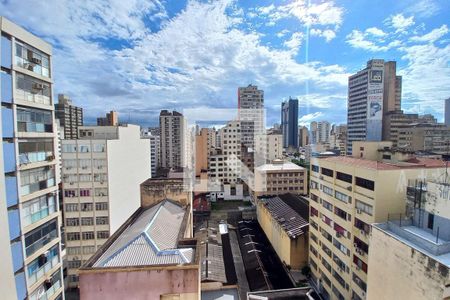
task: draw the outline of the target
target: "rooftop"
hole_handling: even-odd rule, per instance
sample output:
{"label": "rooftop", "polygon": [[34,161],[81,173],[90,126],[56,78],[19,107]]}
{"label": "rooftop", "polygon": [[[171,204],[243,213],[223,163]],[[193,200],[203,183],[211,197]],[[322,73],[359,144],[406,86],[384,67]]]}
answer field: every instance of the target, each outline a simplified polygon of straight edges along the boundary
{"label": "rooftop", "polygon": [[180,237],[180,233],[184,230],[182,225],[185,218],[186,210],[179,204],[167,199],[147,208],[140,208],[98,251],[99,255],[94,255],[93,260],[88,261],[87,266],[91,266],[95,268],[114,267],[147,266],[175,265],[193,263],[195,248],[179,247],[178,244]]}
{"label": "rooftop", "polygon": [[[290,238],[294,239],[299,236],[304,234],[307,230],[309,225],[308,221],[303,218],[300,214],[289,205],[281,198],[278,196],[270,198],[265,198],[261,199],[262,202],[271,215],[281,226]],[[306,214],[308,211],[306,208]]]}
{"label": "rooftop", "polygon": [[346,156],[334,156],[332,157],[318,158],[322,161],[325,161],[340,164],[350,165],[355,167],[371,169],[376,170],[395,170],[411,168],[445,168],[445,162],[441,160],[421,157],[416,157],[400,162],[381,162],[373,160],[357,158]]}
{"label": "rooftop", "polygon": [[268,171],[296,171],[305,170],[304,168],[295,164],[291,162],[279,160],[274,160],[273,163],[267,164],[262,165],[256,168],[259,171],[267,172]]}

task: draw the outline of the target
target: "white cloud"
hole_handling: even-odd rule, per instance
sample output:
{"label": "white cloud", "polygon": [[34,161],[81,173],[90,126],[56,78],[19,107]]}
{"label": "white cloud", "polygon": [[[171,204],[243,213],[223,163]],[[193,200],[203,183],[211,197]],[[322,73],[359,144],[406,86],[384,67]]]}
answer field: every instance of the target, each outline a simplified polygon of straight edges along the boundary
{"label": "white cloud", "polygon": [[302,43],[303,35],[304,37],[303,33],[299,32],[294,32],[289,40],[284,41],[284,45],[295,53],[297,53]]}
{"label": "white cloud", "polygon": [[378,37],[382,37],[386,35],[387,34],[380,29],[375,27],[372,27],[367,29],[366,30],[367,33]]}
{"label": "white cloud", "polygon": [[435,15],[435,14],[439,12],[440,8],[436,1],[432,0],[414,0],[412,5],[407,8],[406,11],[407,12],[413,15],[419,16],[421,17],[428,18]]}
{"label": "white cloud", "polygon": [[283,29],[283,30],[279,32],[275,35],[277,35],[277,37],[281,38],[285,36],[286,34],[290,32],[289,30],[285,29]]}
{"label": "white cloud", "polygon": [[404,31],[405,33],[407,28],[415,24],[413,16],[408,17],[404,17],[403,14],[396,14],[387,19],[387,23],[391,25],[395,30],[397,33],[399,32],[403,33]]}
{"label": "white cloud", "polygon": [[367,33],[364,33],[358,30],[353,30],[351,33],[346,36],[346,42],[353,47],[362,49],[374,52],[381,51],[386,51],[390,48],[389,47],[385,45],[384,46],[375,44],[376,43],[367,39]]}
{"label": "white cloud", "polygon": [[328,42],[335,38],[336,37],[336,33],[332,30],[326,29],[327,30],[316,29],[314,28],[310,30],[310,34],[313,36],[325,37],[326,42]]}
{"label": "white cloud", "polygon": [[420,36],[414,36],[410,38],[411,41],[420,42],[434,42],[439,39],[445,35],[449,32],[448,26],[444,24],[441,27],[433,29],[432,31],[424,35]]}
{"label": "white cloud", "polygon": [[315,113],[311,113],[304,115],[298,119],[299,125],[300,126],[307,126],[309,129],[310,122],[323,116],[325,115],[321,112],[313,112]]}

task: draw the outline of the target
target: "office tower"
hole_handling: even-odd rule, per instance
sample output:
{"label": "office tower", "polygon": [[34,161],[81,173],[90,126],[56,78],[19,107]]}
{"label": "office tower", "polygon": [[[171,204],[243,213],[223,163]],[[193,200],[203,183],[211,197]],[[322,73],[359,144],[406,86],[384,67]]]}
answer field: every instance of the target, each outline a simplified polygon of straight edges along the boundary
{"label": "office tower", "polygon": [[309,144],[309,139],[308,128],[305,126],[300,126],[298,132],[298,137],[299,143],[298,141],[299,147],[304,147]]}
{"label": "office tower", "polygon": [[449,98],[445,100],[445,121],[444,121],[446,126],[450,126],[450,98]]}
{"label": "office tower", "polygon": [[282,102],[281,113],[281,125],[283,137],[283,148],[292,148],[297,149],[299,145],[298,144],[298,99],[288,98],[290,100]]}
{"label": "office tower", "polygon": [[3,299],[62,299],[63,290],[61,261],[60,216],[55,170],[59,164],[56,154],[57,141],[56,124],[54,116],[54,102],[52,98],[52,80],[51,65],[52,46],[6,19],[0,16],[1,47],[0,52],[1,75],[0,93],[2,108],[1,120],[2,125],[0,130],[3,138],[2,151],[0,163],[3,168],[0,178],[0,190],[2,200],[0,206],[1,233],[0,252],[2,256],[2,264],[0,285]]}
{"label": "office tower", "polygon": [[387,222],[373,225],[370,240],[367,299],[396,299],[400,294],[402,299],[447,299],[449,294],[448,277],[450,264],[448,258],[450,254],[449,241],[450,232],[449,185],[441,177],[439,181],[422,182],[418,180],[411,180],[404,195],[407,196],[407,214],[398,215],[391,215]]}
{"label": "office tower", "polygon": [[348,126],[347,149],[348,154],[352,154],[352,141],[379,141],[383,140],[383,132],[388,132],[382,128],[387,126],[383,122],[383,116],[391,111],[399,110],[401,105],[401,77],[396,75],[396,62],[385,62],[381,59],[368,60],[366,68],[349,77],[348,92],[348,105],[347,122]]}
{"label": "office tower", "polygon": [[166,110],[161,110],[159,121],[160,123],[160,167],[169,169],[172,168],[176,169],[184,167],[184,127],[184,119],[182,114],[176,111],[170,112]]}
{"label": "office tower", "polygon": [[258,86],[250,85],[246,87],[238,87],[238,98],[239,120],[241,123],[241,141],[243,145],[250,148],[254,148],[254,136],[262,134],[265,132],[265,124],[264,101],[264,94],[263,90],[258,90]]}
{"label": "office tower", "polygon": [[332,127],[330,134],[330,138],[329,149],[338,150],[339,150],[341,156],[345,156],[346,154],[346,150],[347,126],[345,125],[335,125],[335,123]]}
{"label": "office tower", "polygon": [[83,125],[83,108],[79,107],[73,105],[72,102],[68,96],[63,94],[58,94],[58,102],[55,106],[55,113],[56,119],[58,119],[62,128],[63,126],[64,138],[67,139],[78,139],[78,127]]}
{"label": "office tower", "polygon": [[310,123],[310,144],[317,144],[318,142],[318,123],[315,121],[314,121]]}
{"label": "office tower", "polygon": [[326,299],[366,299],[368,279],[367,273],[371,268],[368,258],[373,246],[369,242],[372,224],[387,221],[390,217],[404,213],[406,206],[405,193],[408,180],[419,178],[431,178],[438,174],[445,174],[445,162],[439,160],[417,157],[400,152],[396,153],[392,146],[392,142],[354,142],[353,156],[338,156],[322,158],[311,158],[310,181],[310,249],[309,256],[313,282]]}
{"label": "office tower", "polygon": [[318,122],[314,121],[310,123],[311,139],[311,144],[326,144],[330,142],[330,123],[326,121],[320,121]]}
{"label": "office tower", "polygon": [[105,117],[101,117],[97,118],[97,125],[100,126],[115,126],[119,125],[118,113],[115,111],[109,111],[111,112],[107,113]]}
{"label": "office tower", "polygon": [[140,139],[140,126],[132,125],[122,126],[85,126],[79,128],[79,140],[62,140],[62,168],[64,207],[64,215],[69,287],[77,287],[78,283],[77,269],[105,242],[140,205],[140,184],[150,177],[150,144],[144,139]]}

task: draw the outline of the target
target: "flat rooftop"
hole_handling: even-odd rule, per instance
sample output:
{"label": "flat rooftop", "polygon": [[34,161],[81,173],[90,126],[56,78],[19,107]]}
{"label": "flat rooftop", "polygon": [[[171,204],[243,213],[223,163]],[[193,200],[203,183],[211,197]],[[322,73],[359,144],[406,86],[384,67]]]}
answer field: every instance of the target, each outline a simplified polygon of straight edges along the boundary
{"label": "flat rooftop", "polygon": [[176,202],[167,199],[147,208],[140,208],[97,252],[86,264],[87,268],[125,267],[138,266],[156,266],[190,264],[195,260],[195,249],[192,247],[179,247],[179,240],[183,237],[186,209]]}
{"label": "flat rooftop", "polygon": [[412,168],[445,168],[445,162],[441,160],[428,158],[419,157],[415,157],[401,162],[383,162],[366,159],[357,158],[346,156],[331,156],[333,157],[316,158],[321,161],[325,161],[333,163],[348,165],[355,167],[362,168],[377,170],[396,170]]}
{"label": "flat rooftop", "polygon": [[270,171],[299,171],[304,170],[306,169],[293,163],[288,161],[274,161],[273,163],[267,164],[262,165],[256,168],[256,170],[265,172]]}

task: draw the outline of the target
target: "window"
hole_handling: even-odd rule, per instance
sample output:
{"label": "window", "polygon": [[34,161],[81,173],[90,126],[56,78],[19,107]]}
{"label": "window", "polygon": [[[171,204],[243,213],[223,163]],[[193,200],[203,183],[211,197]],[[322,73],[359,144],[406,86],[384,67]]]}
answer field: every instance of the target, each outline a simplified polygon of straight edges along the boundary
{"label": "window", "polygon": [[85,240],[90,240],[95,239],[95,236],[93,231],[90,231],[86,232],[82,232],[82,239]]}
{"label": "window", "polygon": [[80,255],[81,253],[81,248],[79,247],[69,247],[65,248],[67,249],[67,254],[70,255]]}
{"label": "window", "polygon": [[25,241],[26,255],[28,256],[32,255],[35,251],[39,249],[51,241],[58,236],[57,225],[57,220],[53,218],[53,220],[42,225],[26,234],[25,235]]}
{"label": "window", "polygon": [[109,224],[109,220],[108,217],[96,217],[96,225],[105,225]]}
{"label": "window", "polygon": [[51,105],[51,89],[49,84],[45,82],[21,73],[16,73],[16,86],[15,97],[20,100],[25,101],[48,105]]}
{"label": "window", "polygon": [[354,273],[352,275],[353,282],[355,282],[362,290],[366,292],[367,290],[367,284],[360,278]]}
{"label": "window", "polygon": [[313,189],[318,189],[319,185],[318,183],[312,180],[311,180],[310,184],[310,188]]}
{"label": "window", "polygon": [[428,216],[428,221],[427,228],[433,230],[434,220],[434,214],[429,213]]}
{"label": "window", "polygon": [[64,190],[64,196],[67,197],[77,197],[77,190],[73,189],[68,189],[70,190]]}
{"label": "window", "polygon": [[[75,153],[77,150],[77,148],[75,144],[62,144],[62,152],[65,153]],[[74,160],[75,162],[77,161],[75,160]]]}
{"label": "window", "polygon": [[91,203],[80,203],[80,210],[83,211],[92,211],[93,209],[93,204]]}
{"label": "window", "polygon": [[66,226],[79,226],[80,222],[79,223],[79,218],[66,218]]}
{"label": "window", "polygon": [[80,191],[80,197],[89,197],[91,193],[91,189],[82,189],[78,190]]}
{"label": "window", "polygon": [[38,139],[32,139],[24,141],[19,141],[19,160],[20,164],[26,164],[35,162],[39,162],[53,159],[53,141],[45,139],[40,140]]}
{"label": "window", "polygon": [[[89,159],[80,159],[79,162],[79,166],[80,168],[85,170],[91,167],[91,160]],[[82,147],[81,145],[80,147]]]}
{"label": "window", "polygon": [[47,167],[43,167],[39,168],[34,169],[21,171],[21,195],[27,195],[37,191],[42,190],[55,185],[55,173],[54,169]]}
{"label": "window", "polygon": [[344,220],[347,220],[347,214],[348,216],[347,212],[346,212],[335,206],[334,208],[335,212],[335,214]]}
{"label": "window", "polygon": [[65,204],[65,209],[67,212],[71,212],[78,211],[78,204],[74,203],[75,204]]}
{"label": "window", "polygon": [[72,232],[74,233],[68,232],[70,233],[66,233],[67,240],[72,241],[80,240],[80,233],[78,232]]}
{"label": "window", "polygon": [[333,196],[333,189],[324,185],[323,184],[323,188],[322,189],[324,193],[328,195]]}
{"label": "window", "polygon": [[27,108],[28,109],[22,108],[17,108],[17,124],[19,132],[53,132],[52,117],[51,111]]}
{"label": "window", "polygon": [[[97,182],[103,183],[107,181],[107,174],[103,174],[104,173],[100,174],[94,174],[94,181]],[[231,192],[233,192],[232,190]]]}
{"label": "window", "polygon": [[311,211],[311,215],[316,216],[318,216],[318,210],[311,206],[310,209]]}
{"label": "window", "polygon": [[373,207],[370,205],[363,202],[359,200],[356,200],[356,208],[372,216],[373,212]]}
{"label": "window", "polygon": [[103,196],[107,196],[108,195],[108,191],[107,188],[95,188],[95,196],[99,197]]}
{"label": "window", "polygon": [[68,268],[80,268],[81,266],[81,261],[79,260],[68,260],[67,262]]}
{"label": "window", "polygon": [[321,173],[324,175],[331,177],[335,176],[334,175],[334,171],[333,170],[322,167],[321,169]]}
{"label": "window", "polygon": [[311,170],[314,172],[318,173],[319,171],[319,166],[315,165],[311,165]]}
{"label": "window", "polygon": [[355,255],[353,255],[353,261],[357,268],[358,269],[362,269],[366,274],[368,269],[368,268],[366,263],[361,260],[360,258]]}
{"label": "window", "polygon": [[90,226],[94,225],[93,222],[93,217],[82,217],[81,220],[81,225],[84,226]]}
{"label": "window", "polygon": [[356,237],[354,237],[354,241],[355,247],[361,251],[366,252],[364,253],[368,254],[369,248],[368,244],[367,244],[358,238]]}
{"label": "window", "polygon": [[348,256],[350,256],[350,250],[342,244],[336,239],[333,240],[333,245],[339,250],[343,253]]}
{"label": "window", "polygon": [[352,175],[346,174],[347,173],[337,172],[336,177],[336,178],[340,180],[351,184],[352,182]]}
{"label": "window", "polygon": [[22,215],[22,221],[24,226],[34,223],[40,220],[57,211],[56,207],[56,203],[55,196],[51,194],[48,194],[28,201],[23,204]]}
{"label": "window", "polygon": [[80,174],[79,177],[79,181],[82,182],[88,182],[92,181],[91,176],[90,174]]}
{"label": "window", "polygon": [[322,206],[331,212],[333,212],[333,205],[330,203],[322,199]]}
{"label": "window", "polygon": [[86,153],[90,152],[90,145],[79,145],[78,147],[79,153]]}
{"label": "window", "polygon": [[345,203],[351,203],[351,197],[347,195],[337,191],[335,193],[335,198]]}
{"label": "window", "polygon": [[49,55],[42,52],[29,45],[20,42],[16,42],[15,47],[16,45],[15,58],[14,56],[15,61],[15,65],[33,72],[46,77],[50,77],[50,72]]}
{"label": "window", "polygon": [[96,203],[95,206],[97,211],[102,210],[108,210],[108,203],[106,202],[98,202],[100,203]]}
{"label": "window", "polygon": [[370,232],[370,225],[356,218],[354,223],[356,228],[360,229],[360,230],[364,231],[365,234],[369,234]]}
{"label": "window", "polygon": [[97,238],[100,239],[107,239],[109,236],[109,232],[107,231],[98,231],[97,234]]}
{"label": "window", "polygon": [[105,152],[105,149],[106,145],[104,144],[94,144],[93,147],[93,152]]}
{"label": "window", "polygon": [[95,246],[83,246],[83,254],[91,254],[95,252]]}
{"label": "window", "polygon": [[370,190],[374,191],[374,182],[371,180],[366,179],[358,177],[356,177],[355,182],[356,185]]}

